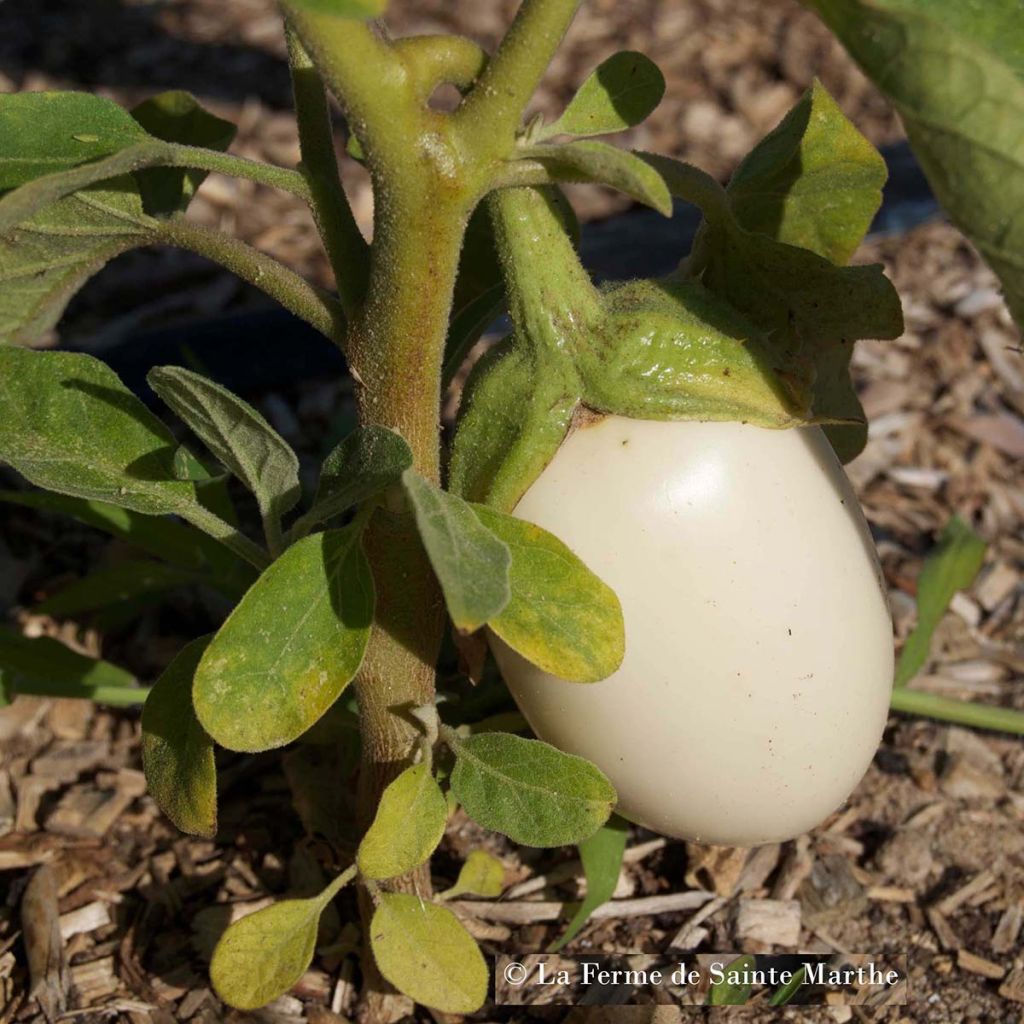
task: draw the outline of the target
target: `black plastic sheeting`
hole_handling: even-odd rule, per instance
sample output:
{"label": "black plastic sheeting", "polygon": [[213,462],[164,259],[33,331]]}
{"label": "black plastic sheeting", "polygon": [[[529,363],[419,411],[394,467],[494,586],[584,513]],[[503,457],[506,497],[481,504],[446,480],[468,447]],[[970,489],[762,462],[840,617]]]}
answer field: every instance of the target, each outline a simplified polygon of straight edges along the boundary
{"label": "black plastic sheeting", "polygon": [[[151,403],[156,399],[144,380],[149,368],[159,365],[201,365],[207,374],[238,393],[251,394],[310,378],[344,373],[345,363],[340,353],[311,327],[279,307],[136,333],[103,352],[103,358],[132,390]],[[695,207],[677,201],[671,221],[644,207],[584,227],[581,242],[582,260],[598,281],[632,278],[655,278],[669,273],[687,253],[702,217]],[[890,171],[881,209],[872,225],[871,235],[900,234],[936,216],[940,209],[908,145],[902,144],[882,150]],[[88,341],[66,347],[89,352]]]}

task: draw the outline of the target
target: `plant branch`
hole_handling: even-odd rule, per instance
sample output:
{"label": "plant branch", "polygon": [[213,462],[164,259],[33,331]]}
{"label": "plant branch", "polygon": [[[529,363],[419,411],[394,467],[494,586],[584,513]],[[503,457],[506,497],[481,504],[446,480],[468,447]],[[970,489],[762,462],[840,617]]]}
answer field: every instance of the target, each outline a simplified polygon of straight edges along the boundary
{"label": "plant branch", "polygon": [[893,689],[890,704],[894,710],[974,727],[1005,732],[1024,736],[1024,711],[950,698],[903,686]]}
{"label": "plant branch", "polygon": [[160,222],[154,231],[155,238],[191,251],[215,261],[274,298],[290,311],[311,325],[329,339],[339,343],[344,331],[344,314],[337,300],[315,288],[297,274],[269,256],[241,241],[216,230],[182,218]]}
{"label": "plant branch", "polygon": [[481,147],[489,146],[492,156],[502,158],[510,152],[526,106],[578,9],[581,0],[523,0],[515,19],[495,54],[481,75],[476,85],[456,115],[465,136]]}
{"label": "plant branch", "polygon": [[399,156],[409,148],[409,138],[404,129],[405,102],[408,98],[405,68],[388,44],[376,36],[367,23],[297,7],[287,0],[281,2],[290,28],[322,74],[342,109],[350,129],[359,140],[371,166],[378,157],[386,159],[388,154]]}
{"label": "plant branch", "polygon": [[290,67],[304,173],[311,193],[311,206],[333,271],[340,300],[347,316],[351,317],[365,295],[367,278],[369,248],[357,225],[340,179],[328,104],[322,80],[297,35],[289,27],[287,34]]}
{"label": "plant branch", "polygon": [[312,201],[311,190],[305,178],[299,171],[200,147],[172,144],[167,165],[209,171],[242,178],[287,192],[308,202]]}
{"label": "plant branch", "polygon": [[466,38],[454,35],[425,35],[401,38],[393,44],[394,52],[406,67],[411,91],[421,102],[426,103],[436,88],[442,84],[452,84],[463,92],[467,91],[479,77],[487,62],[487,55],[477,44]]}
{"label": "plant branch", "polygon": [[241,558],[259,570],[263,570],[269,565],[271,560],[265,550],[218,516],[201,505],[195,504],[182,509],[180,513],[182,518],[217,540]]}

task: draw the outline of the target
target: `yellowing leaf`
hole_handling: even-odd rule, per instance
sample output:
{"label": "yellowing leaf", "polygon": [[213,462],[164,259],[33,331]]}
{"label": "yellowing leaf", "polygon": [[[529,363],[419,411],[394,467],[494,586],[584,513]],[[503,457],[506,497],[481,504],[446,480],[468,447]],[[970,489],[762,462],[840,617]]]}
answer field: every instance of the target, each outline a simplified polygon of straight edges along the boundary
{"label": "yellowing leaf", "polygon": [[210,977],[217,994],[232,1007],[243,1010],[257,1009],[274,1000],[295,985],[308,968],[315,950],[320,916],[337,893],[355,874],[350,870],[339,876],[317,896],[306,899],[281,901],[245,917],[228,927],[216,946],[210,966]]}
{"label": "yellowing leaf", "polygon": [[146,701],[142,716],[142,758],[149,792],[166,815],[181,831],[210,838],[216,833],[217,811],[216,773],[213,744],[198,722],[193,709],[191,691],[196,667],[210,639],[206,637],[189,643],[175,658],[154,685]]}
{"label": "yellowing leaf", "polygon": [[423,1005],[448,1013],[472,1013],[482,1006],[488,991],[488,970],[477,944],[450,910],[410,894],[381,893],[370,927],[370,943],[374,958],[383,977],[402,992]]}
{"label": "yellowing leaf", "polygon": [[442,893],[439,898],[450,899],[466,894],[471,894],[493,899],[501,895],[504,887],[505,867],[499,859],[484,850],[471,850],[462,866],[454,886]]}
{"label": "yellowing leaf", "polygon": [[359,669],[368,642],[374,602],[372,577],[360,543],[361,523],[354,523],[345,528],[314,535],[294,544],[256,581],[210,643],[197,671],[193,695],[198,719],[217,742],[232,750],[257,751],[281,746],[301,736],[335,701]]}
{"label": "yellowing leaf", "polygon": [[431,773],[430,766],[423,762],[407,769],[389,784],[382,795],[374,821],[360,843],[357,854],[357,865],[362,876],[372,879],[385,879],[403,875],[428,859],[443,836],[447,818],[447,803],[441,790]]}
{"label": "yellowing leaf", "polygon": [[488,622],[489,628],[512,648],[545,671],[569,681],[591,682],[606,678],[620,666],[625,651],[625,634],[620,603],[614,592],[583,564],[566,545],[542,528],[480,505],[474,507],[481,522],[509,546],[512,556],[510,571],[511,598],[505,608]]}

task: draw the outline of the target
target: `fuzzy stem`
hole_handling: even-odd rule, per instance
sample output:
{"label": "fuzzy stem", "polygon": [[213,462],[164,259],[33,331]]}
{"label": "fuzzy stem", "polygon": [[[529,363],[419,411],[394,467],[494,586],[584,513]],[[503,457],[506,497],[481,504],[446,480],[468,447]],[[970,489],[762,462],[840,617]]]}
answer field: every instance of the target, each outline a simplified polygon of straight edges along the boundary
{"label": "fuzzy stem", "polygon": [[337,289],[346,315],[352,316],[365,295],[369,249],[357,225],[340,180],[327,99],[320,76],[295,33],[288,29],[287,37],[294,98],[304,173],[310,188],[314,216],[334,274]]}
{"label": "fuzzy stem", "polygon": [[319,291],[297,274],[267,255],[241,241],[209,227],[182,218],[159,223],[154,235],[160,240],[191,251],[215,261],[274,298],[286,308],[332,340],[339,338],[344,330],[344,314],[335,299]]}
{"label": "fuzzy stem", "polygon": [[581,0],[523,0],[515,19],[505,36],[497,52],[481,75],[476,87],[460,109],[457,118],[466,137],[474,140],[481,149],[497,157],[505,157],[511,152],[524,110],[579,7]]}

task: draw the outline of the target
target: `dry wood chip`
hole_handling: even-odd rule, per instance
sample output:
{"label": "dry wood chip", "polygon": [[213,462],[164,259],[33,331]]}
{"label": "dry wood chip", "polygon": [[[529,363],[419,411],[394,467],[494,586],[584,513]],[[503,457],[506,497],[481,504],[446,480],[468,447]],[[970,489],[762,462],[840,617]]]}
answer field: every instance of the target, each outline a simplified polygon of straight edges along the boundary
{"label": "dry wood chip", "polygon": [[81,775],[96,769],[105,761],[109,754],[109,744],[103,741],[83,740],[77,742],[67,743],[55,743],[44,753],[32,760],[31,768],[33,775],[48,776],[65,783],[72,783]]}
{"label": "dry wood chip", "polygon": [[15,826],[17,807],[12,790],[10,772],[0,770],[0,836],[8,834]]}
{"label": "dry wood chip", "polygon": [[991,961],[981,957],[961,948],[958,952],[957,957],[958,965],[964,970],[996,980],[1002,979],[1006,972],[1005,968]]}
{"label": "dry wood chip", "polygon": [[67,1009],[71,980],[66,963],[60,930],[56,874],[48,864],[36,869],[25,890],[21,904],[21,924],[30,977],[30,997],[34,997],[46,1019],[52,1021]]}
{"label": "dry wood chip", "polygon": [[1013,458],[1024,458],[1024,420],[1008,411],[992,414],[980,414],[964,418],[953,418],[948,424],[972,439],[992,446]]}
{"label": "dry wood chip", "polygon": [[179,1019],[188,1020],[196,1014],[211,997],[210,989],[199,987],[189,992],[179,1004],[176,1011]]}
{"label": "dry wood chip", "polygon": [[59,921],[61,936],[65,941],[76,935],[89,933],[112,923],[108,907],[105,902],[95,901],[61,916]]}
{"label": "dry wood chip", "polygon": [[928,921],[936,935],[942,948],[952,951],[960,948],[960,941],[942,912],[935,907],[928,907],[925,912]]}
{"label": "dry wood chip", "polygon": [[1017,1002],[1024,1003],[1024,967],[1017,967],[1007,977],[999,989],[999,995],[1003,998]]}
{"label": "dry wood chip", "polygon": [[998,923],[991,942],[992,950],[997,953],[1006,953],[1015,948],[1024,920],[1024,903],[1018,902],[1013,903],[1005,910]]}
{"label": "dry wood chip", "polygon": [[[449,907],[458,913],[511,924],[526,924],[543,921],[558,920],[562,915],[566,905],[560,901],[534,901],[500,902],[465,900],[448,903]],[[600,907],[591,915],[591,919],[619,918],[670,913],[693,909],[712,899],[714,894],[703,890],[694,890],[626,900],[613,900]]]}
{"label": "dry wood chip", "polygon": [[802,909],[805,923],[811,928],[818,929],[856,917],[868,907],[864,886],[854,877],[850,862],[846,857],[836,854],[831,854],[816,860],[809,875],[800,886],[797,893]]}
{"label": "dry wood chip", "polygon": [[809,851],[810,841],[808,835],[801,835],[789,847],[784,856],[782,864],[771,893],[773,899],[789,900],[794,897],[800,885],[810,872],[813,862]]}
{"label": "dry wood chip", "polygon": [[953,914],[958,907],[993,884],[996,875],[990,870],[984,870],[976,875],[968,882],[957,890],[937,903],[937,909],[947,916]]}
{"label": "dry wood chip", "polygon": [[669,949],[684,951],[694,950],[708,934],[707,929],[701,927],[702,923],[711,917],[727,904],[727,899],[723,897],[716,897],[708,902],[692,916],[688,920],[669,943]]}
{"label": "dry wood chip", "polygon": [[21,833],[35,832],[39,829],[38,812],[44,796],[59,787],[59,782],[55,779],[43,776],[25,775],[16,780],[17,810],[15,821],[15,831]]}
{"label": "dry wood chip", "polygon": [[751,893],[761,888],[778,865],[782,851],[782,845],[777,843],[769,843],[753,849],[744,867],[742,873],[737,884],[737,890],[742,893]]}
{"label": "dry wood chip", "polygon": [[757,944],[792,947],[799,942],[801,922],[801,908],[799,900],[740,899],[737,904],[735,931],[737,941],[744,944]]}
{"label": "dry wood chip", "polygon": [[1020,587],[1021,579],[1020,571],[1003,561],[998,561],[989,571],[981,581],[975,586],[974,591],[979,602],[986,611],[991,612]]}
{"label": "dry wood chip", "polygon": [[750,853],[746,848],[687,843],[687,870],[685,876],[686,884],[694,888],[712,889],[719,896],[729,896],[734,892]]}
{"label": "dry wood chip", "polygon": [[872,886],[867,889],[867,896],[869,900],[881,902],[915,903],[917,898],[916,893],[911,889],[889,886]]}
{"label": "dry wood chip", "polygon": [[994,801],[1002,797],[1005,791],[1005,787],[1001,779],[990,772],[976,766],[969,761],[962,755],[957,754],[950,757],[940,780],[940,788],[948,796],[962,800]]}

